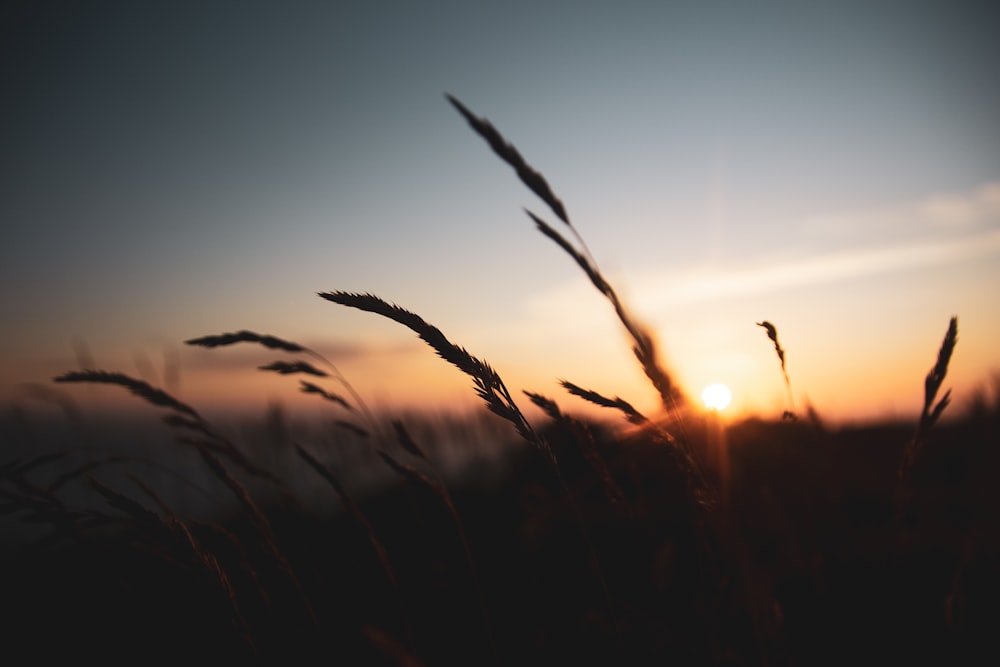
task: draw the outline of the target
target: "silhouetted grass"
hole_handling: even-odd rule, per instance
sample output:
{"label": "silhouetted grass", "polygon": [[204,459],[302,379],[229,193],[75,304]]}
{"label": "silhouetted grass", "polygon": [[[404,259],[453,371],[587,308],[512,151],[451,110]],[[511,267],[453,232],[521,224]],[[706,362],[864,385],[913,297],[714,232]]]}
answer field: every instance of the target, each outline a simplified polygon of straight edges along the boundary
{"label": "silhouetted grass", "polygon": [[[86,657],[259,660],[287,663],[321,659],[355,665],[608,664],[754,665],[965,664],[991,643],[1000,586],[1000,495],[994,480],[1000,457],[1000,395],[982,395],[961,419],[942,420],[952,394],[938,398],[957,342],[957,318],[952,319],[926,383],[919,423],[832,430],[810,422],[749,420],[726,425],[696,412],[658,356],[652,335],[612,288],[549,183],[494,126],[448,95],[456,110],[572,233],[565,235],[528,210],[537,229],[572,258],[590,282],[610,303],[664,413],[644,416],[627,400],[561,380],[567,393],[623,415],[614,425],[569,414],[550,396],[523,391],[543,415],[532,424],[497,371],[416,314],[373,295],[339,291],[320,292],[322,299],[389,318],[413,331],[441,357],[471,379],[474,391],[498,421],[488,443],[396,415],[375,416],[333,363],[298,342],[245,330],[189,339],[187,344],[212,349],[247,343],[294,356],[258,367],[278,383],[305,374],[293,388],[325,402],[331,417],[305,442],[283,427],[264,450],[233,438],[168,392],[122,373],[88,369],[58,375],[57,383],[115,386],[165,412],[177,469],[143,458],[144,451],[90,453],[82,462],[65,442],[43,449],[25,414],[12,412],[0,424],[26,446],[0,464],[0,518],[35,530],[4,541],[2,589],[9,610],[8,651],[52,658],[55,640]],[[504,472],[476,480],[443,472],[444,441],[459,439],[471,451],[502,450]],[[721,436],[730,454],[722,503],[710,450]],[[193,517],[175,509],[194,488],[212,511]],[[779,358],[793,416],[791,386],[775,325],[761,321]],[[37,395],[57,402],[76,429],[82,419],[70,398]],[[381,485],[361,489],[355,481],[376,469]],[[316,383],[333,380],[347,389],[344,397]]]}
{"label": "silhouetted grass", "polygon": [[794,399],[789,378],[786,367],[785,351],[778,340],[777,331],[776,326],[766,320],[756,324],[762,327],[766,330],[769,339],[773,342],[774,348],[779,360],[786,388],[788,403],[788,407],[783,414],[782,418],[794,421],[797,419],[794,406]]}

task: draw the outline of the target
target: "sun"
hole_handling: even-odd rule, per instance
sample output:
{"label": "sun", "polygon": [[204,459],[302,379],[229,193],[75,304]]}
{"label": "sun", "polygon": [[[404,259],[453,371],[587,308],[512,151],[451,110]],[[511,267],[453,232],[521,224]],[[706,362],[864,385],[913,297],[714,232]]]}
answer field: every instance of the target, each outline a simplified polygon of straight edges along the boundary
{"label": "sun", "polygon": [[711,410],[721,411],[727,407],[730,403],[732,398],[732,394],[730,390],[725,384],[715,383],[705,387],[701,394],[702,399],[706,407]]}

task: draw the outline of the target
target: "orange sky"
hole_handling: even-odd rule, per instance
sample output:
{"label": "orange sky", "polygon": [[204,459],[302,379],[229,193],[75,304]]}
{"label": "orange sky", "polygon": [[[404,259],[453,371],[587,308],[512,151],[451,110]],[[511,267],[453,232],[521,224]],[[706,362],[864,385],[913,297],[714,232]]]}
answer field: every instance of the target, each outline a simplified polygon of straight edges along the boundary
{"label": "orange sky", "polygon": [[[808,402],[832,422],[915,416],[922,402],[922,384],[951,316],[959,317],[959,341],[946,385],[955,388],[955,410],[1000,372],[1000,124],[999,44],[986,4],[888,2],[805,5],[698,2],[510,3],[492,6],[455,3],[322,4],[294,11],[239,3],[135,5],[21,3],[0,25],[0,75],[6,86],[0,161],[0,402],[32,401],[23,388],[84,364],[165,384],[194,405],[259,409],[275,399],[311,411],[316,397],[298,395],[296,379],[252,370],[271,356],[262,350],[194,350],[182,344],[189,337],[247,329],[298,341],[328,354],[373,407],[476,406],[470,382],[395,323],[321,301],[317,291],[371,292],[419,314],[500,372],[513,392],[536,391],[582,410],[556,383],[562,378],[653,412],[658,406],[612,310],[568,256],[536,231],[520,207],[557,222],[442,97],[449,91],[496,126],[552,184],[612,285],[661,341],[665,363],[692,397],[713,381],[733,387],[731,414],[779,415],[786,407],[785,387],[774,351],[757,321],[777,325],[798,410]],[[114,387],[59,387],[82,401],[133,401]],[[164,378],[164,351],[180,365],[179,385]]]}

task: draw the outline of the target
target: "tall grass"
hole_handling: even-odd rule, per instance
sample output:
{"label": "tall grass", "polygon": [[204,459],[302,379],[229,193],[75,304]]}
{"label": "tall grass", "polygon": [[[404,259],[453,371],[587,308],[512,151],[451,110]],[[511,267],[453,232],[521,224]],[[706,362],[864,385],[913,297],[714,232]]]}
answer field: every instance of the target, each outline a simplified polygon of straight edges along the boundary
{"label": "tall grass", "polygon": [[[137,577],[127,583],[156,591],[147,609],[157,612],[125,653],[152,636],[184,653],[206,638],[184,640],[204,621],[219,655],[288,660],[317,654],[351,664],[706,664],[787,665],[838,664],[876,635],[865,635],[869,609],[883,612],[883,641],[868,658],[898,660],[922,655],[896,639],[916,629],[942,637],[979,609],[967,591],[985,551],[1000,543],[974,539],[982,523],[965,531],[961,558],[944,563],[900,550],[893,523],[882,519],[889,496],[922,483],[912,471],[935,466],[943,452],[933,437],[951,393],[938,399],[957,340],[957,318],[952,319],[926,383],[921,417],[906,446],[889,431],[887,444],[858,449],[866,433],[843,436],[797,423],[785,354],[773,323],[760,321],[775,349],[789,396],[781,423],[748,422],[727,428],[696,416],[679,384],[659,358],[652,334],[614,290],[548,180],[490,123],[450,95],[447,101],[561,223],[561,228],[526,210],[537,230],[569,256],[605,300],[629,337],[634,355],[661,404],[663,415],[641,415],[628,400],[562,380],[567,393],[614,412],[629,426],[618,428],[573,416],[540,392],[511,390],[495,369],[416,314],[370,293],[320,291],[323,300],[390,319],[411,330],[441,358],[469,378],[476,396],[526,447],[508,445],[514,471],[499,485],[474,488],[442,475],[433,451],[399,419],[377,417],[334,363],[297,342],[247,330],[191,338],[186,344],[213,349],[246,343],[291,356],[257,367],[329,407],[333,432],[328,442],[290,442],[286,454],[297,466],[265,466],[198,411],[162,389],[122,373],[88,369],[61,374],[56,383],[117,386],[160,411],[179,451],[195,455],[199,472],[233,500],[233,511],[204,520],[184,515],[136,469],[117,479],[106,474],[113,465],[134,463],[136,458],[112,454],[44,477],[71,456],[64,448],[0,464],[0,513],[49,529],[29,553],[32,559],[55,545],[95,556],[81,562],[98,569],[122,546]],[[331,464],[331,449],[358,441],[399,485],[375,496],[357,497],[346,481],[359,471]],[[732,450],[723,475],[712,475],[710,446],[721,437]],[[943,629],[912,609],[946,602],[950,621]],[[74,638],[89,649],[124,639],[98,636],[87,624]],[[986,439],[994,438],[1000,397],[979,416]],[[75,484],[85,484],[99,503],[76,506],[65,494]],[[913,588],[911,575],[931,577],[948,574],[948,587]],[[867,523],[853,524],[851,502],[867,503]],[[524,398],[545,416],[532,424],[517,401]],[[56,591],[76,579],[59,577],[38,562]],[[912,645],[956,650],[957,644],[936,639]],[[70,632],[31,627],[31,638]],[[323,495],[305,495],[313,479],[323,482]],[[130,612],[122,608],[114,618],[125,624]],[[161,576],[176,586],[154,585]]]}

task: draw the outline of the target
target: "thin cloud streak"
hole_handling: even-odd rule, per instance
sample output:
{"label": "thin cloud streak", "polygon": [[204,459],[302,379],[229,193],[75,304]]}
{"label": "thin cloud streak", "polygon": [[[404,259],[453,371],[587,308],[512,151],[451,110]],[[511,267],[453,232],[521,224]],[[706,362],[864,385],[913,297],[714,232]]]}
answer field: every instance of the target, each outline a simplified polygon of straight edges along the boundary
{"label": "thin cloud streak", "polygon": [[[799,226],[811,229],[811,233],[839,245],[844,239],[874,234],[884,238],[869,241],[868,245],[780,261],[769,260],[735,268],[717,267],[693,267],[652,271],[634,276],[628,300],[645,312],[653,312],[669,307],[706,303],[739,297],[765,294],[891,273],[951,264],[1000,252],[1000,182],[993,181],[967,192],[934,194],[917,201],[880,209],[817,217],[802,221]],[[592,306],[588,285],[565,283],[532,297],[527,305],[531,312],[577,318]],[[904,231],[912,235],[935,237],[920,241],[899,241]]]}
{"label": "thin cloud streak", "polygon": [[[790,261],[736,269],[700,268],[654,272],[635,277],[627,292],[626,300],[632,302],[643,313],[657,312],[665,308],[714,302],[728,299],[773,293],[891,273],[945,265],[1000,253],[1000,228],[957,239],[929,241],[884,247],[854,249],[810,256]],[[600,308],[595,308],[595,300],[589,285],[575,280],[531,296],[526,304],[528,311],[554,321],[573,322],[575,327],[605,316]]]}
{"label": "thin cloud streak", "polygon": [[[994,230],[977,235],[948,241],[932,241],[885,248],[853,250],[822,255],[778,265],[723,272],[713,271],[711,276],[697,275],[682,279],[676,273],[642,281],[647,287],[639,290],[642,295],[639,299],[644,306],[657,308],[760,294],[855,279],[873,275],[947,264],[1000,252],[1000,230]],[[655,290],[648,287],[652,283],[659,285]]]}

